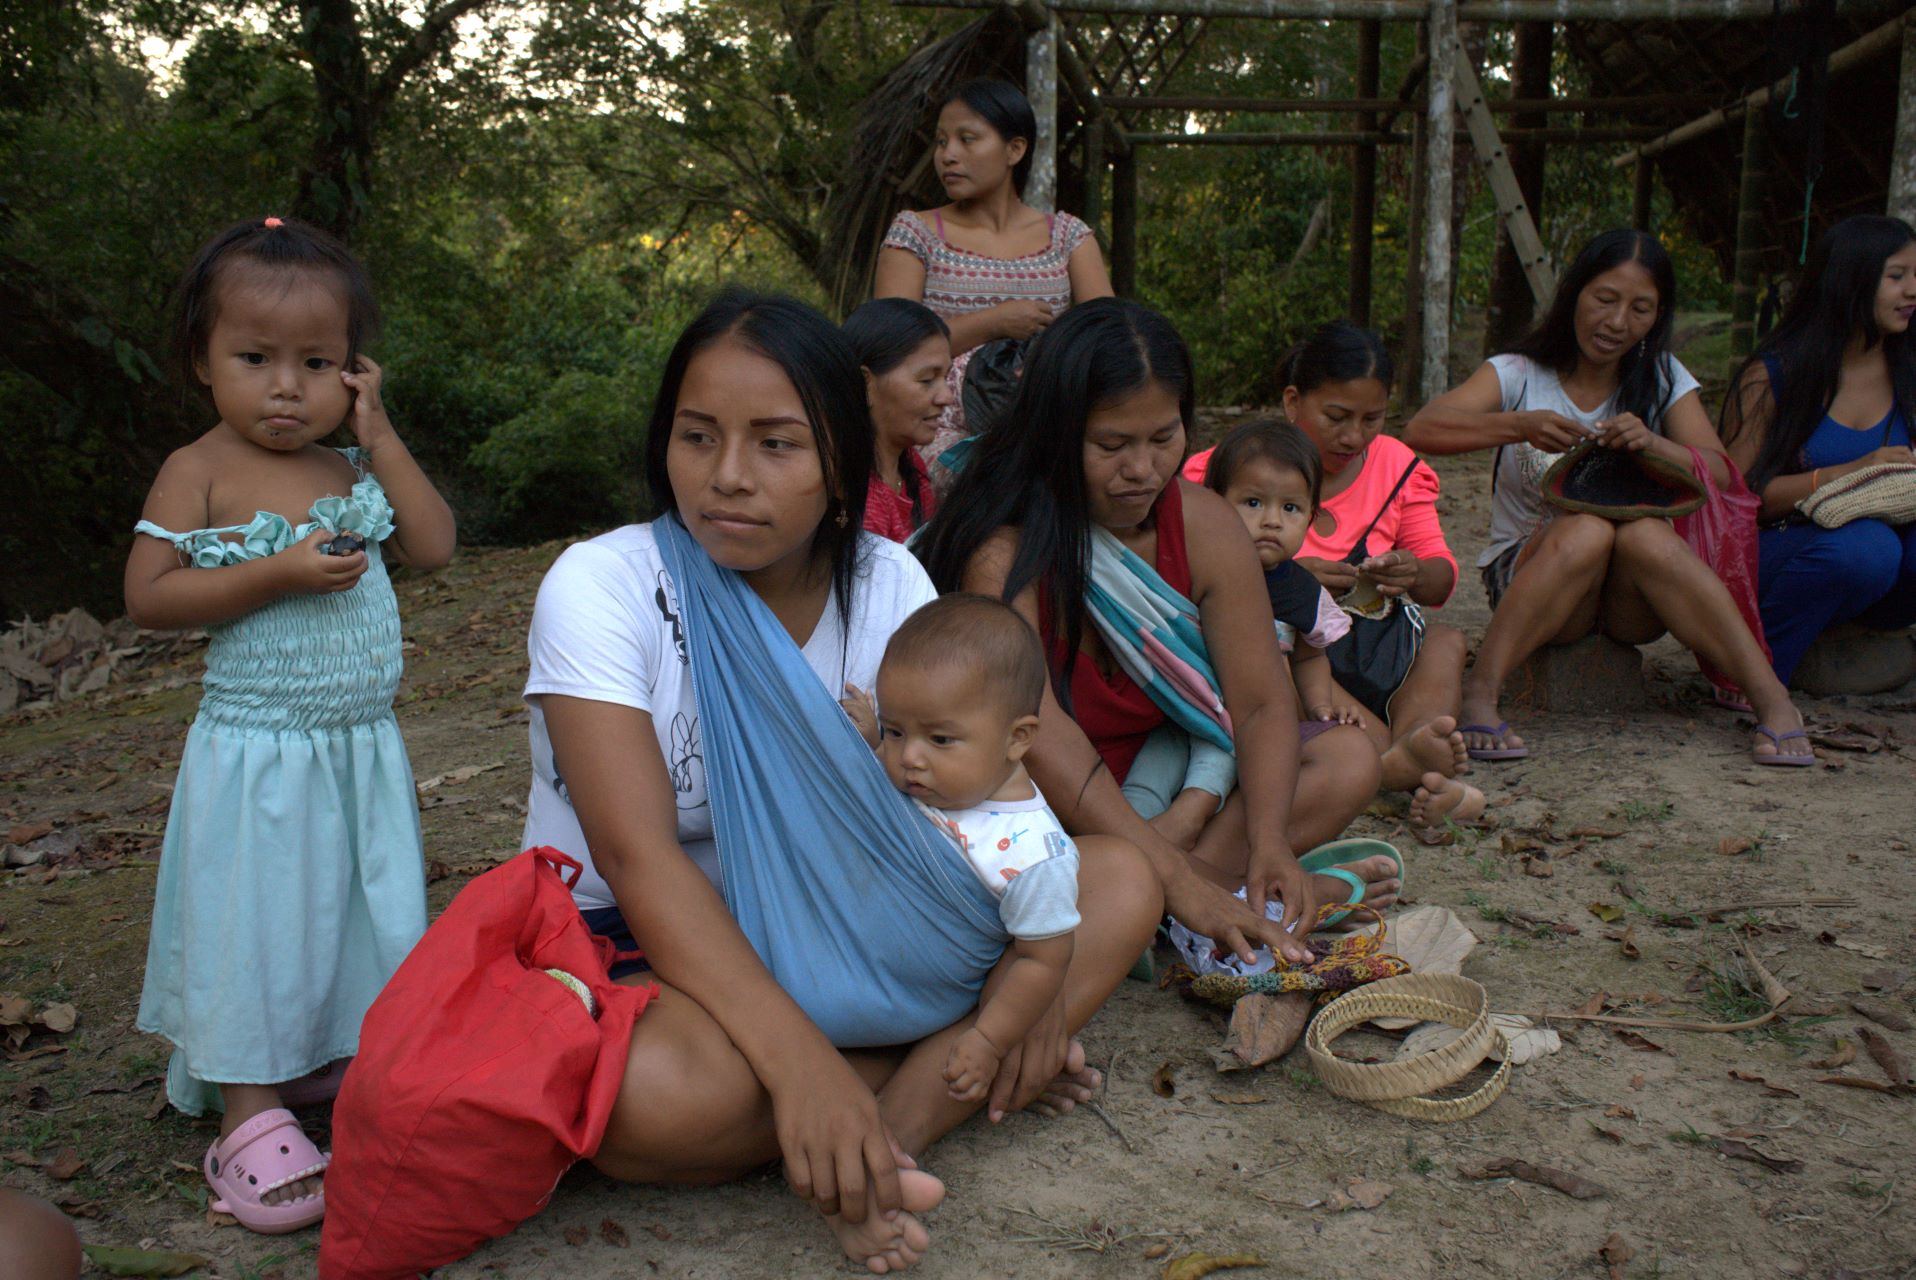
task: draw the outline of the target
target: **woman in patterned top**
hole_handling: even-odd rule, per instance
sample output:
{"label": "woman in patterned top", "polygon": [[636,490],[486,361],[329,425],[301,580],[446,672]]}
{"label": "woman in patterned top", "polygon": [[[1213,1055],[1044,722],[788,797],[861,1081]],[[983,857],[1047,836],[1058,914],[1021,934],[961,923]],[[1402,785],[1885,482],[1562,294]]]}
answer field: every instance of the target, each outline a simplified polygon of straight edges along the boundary
{"label": "woman in patterned top", "polygon": [[996,79],[976,79],[959,86],[939,111],[933,157],[950,203],[926,212],[901,211],[894,220],[879,254],[874,291],[877,297],[899,297],[921,302],[949,323],[954,361],[948,377],[954,398],[938,436],[922,451],[928,462],[968,434],[958,396],[972,351],[998,338],[1026,339],[1035,335],[1072,304],[1114,293],[1095,238],[1087,224],[1067,213],[1045,214],[1019,198],[1029,172],[1036,123],[1031,104],[1016,87]]}

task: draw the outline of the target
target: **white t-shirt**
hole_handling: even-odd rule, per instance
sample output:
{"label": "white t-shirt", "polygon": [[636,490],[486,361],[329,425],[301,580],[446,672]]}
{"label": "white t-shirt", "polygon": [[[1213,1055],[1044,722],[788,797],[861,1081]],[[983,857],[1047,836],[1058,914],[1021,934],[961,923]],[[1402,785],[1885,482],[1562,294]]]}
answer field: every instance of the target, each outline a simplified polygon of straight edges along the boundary
{"label": "white t-shirt", "polygon": [[1078,927],[1077,893],[1079,853],[1042,797],[1035,793],[1026,800],[991,801],[966,809],[936,809],[914,800],[921,812],[950,837],[980,882],[999,900],[1001,922],[1014,938],[1036,941],[1059,936]]}
{"label": "white t-shirt", "polygon": [[[1496,466],[1489,541],[1477,561],[1479,568],[1490,564],[1507,549],[1524,542],[1546,523],[1550,510],[1541,499],[1541,478],[1561,454],[1542,451],[1525,442],[1500,447]],[[1588,427],[1616,415],[1614,396],[1592,411],[1579,408],[1566,394],[1555,372],[1523,355],[1501,354],[1489,359],[1499,378],[1503,412],[1549,410]],[[1677,359],[1666,356],[1665,379],[1667,390],[1652,428],[1662,434],[1663,416],[1676,402],[1699,387],[1696,379]]]}
{"label": "white t-shirt", "polygon": [[[721,882],[702,758],[700,721],[683,641],[675,586],[666,572],[650,525],[629,525],[568,548],[549,570],[540,587],[528,639],[530,670],[525,695],[556,694],[638,708],[649,714],[677,796],[679,843],[716,887]],[[889,637],[908,615],[937,595],[925,571],[902,546],[868,534],[861,539],[862,570],[854,583],[848,642],[834,601],[829,601],[801,653],[836,700],[848,681],[870,690]],[[522,847],[552,846],[584,864],[573,897],[583,909],[614,906],[613,895],[596,869],[555,764],[541,706],[533,700],[529,730],[533,771]]]}

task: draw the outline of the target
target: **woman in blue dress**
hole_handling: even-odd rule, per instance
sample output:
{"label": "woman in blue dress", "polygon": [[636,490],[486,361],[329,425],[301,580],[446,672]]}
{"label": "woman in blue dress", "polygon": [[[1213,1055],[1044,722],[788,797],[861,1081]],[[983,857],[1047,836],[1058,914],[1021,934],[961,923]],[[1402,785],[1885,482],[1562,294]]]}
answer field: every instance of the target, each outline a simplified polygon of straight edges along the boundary
{"label": "woman in blue dress", "polygon": [[1916,230],[1898,218],[1856,215],[1825,232],[1778,326],[1740,370],[1725,401],[1722,435],[1761,503],[1759,606],[1776,673],[1787,684],[1812,642],[1832,625],[1852,621],[1890,630],[1916,624],[1916,524],[1893,525],[1867,516],[1828,530],[1798,515],[1796,505],[1821,486],[1874,464],[1916,462],[1911,433],[1916,417],[1916,347],[1909,330],[1916,311]]}

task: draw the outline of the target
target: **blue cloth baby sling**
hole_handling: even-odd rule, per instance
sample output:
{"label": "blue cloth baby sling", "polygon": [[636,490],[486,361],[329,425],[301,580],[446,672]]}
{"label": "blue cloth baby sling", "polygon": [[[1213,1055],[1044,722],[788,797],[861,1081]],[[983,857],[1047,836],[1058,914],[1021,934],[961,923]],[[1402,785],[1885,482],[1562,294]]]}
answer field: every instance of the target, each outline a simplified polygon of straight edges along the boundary
{"label": "blue cloth baby sling", "polygon": [[673,514],[652,524],[662,558],[677,590],[694,693],[701,718],[706,775],[726,906],[776,981],[839,1048],[908,1044],[957,1021],[975,1006],[984,980],[1009,941],[995,900],[944,836],[888,780],[882,766],[771,611],[735,572],[717,566]]}

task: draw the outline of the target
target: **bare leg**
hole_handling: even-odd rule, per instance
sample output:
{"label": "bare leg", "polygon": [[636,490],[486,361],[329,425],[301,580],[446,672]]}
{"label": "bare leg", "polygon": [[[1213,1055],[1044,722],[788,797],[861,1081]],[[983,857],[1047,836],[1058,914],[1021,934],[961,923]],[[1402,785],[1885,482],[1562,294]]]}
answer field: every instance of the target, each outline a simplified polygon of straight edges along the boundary
{"label": "bare leg", "polygon": [[[1603,580],[1609,565],[1617,527],[1611,521],[1580,513],[1560,514],[1531,540],[1519,557],[1519,568],[1494,613],[1474,663],[1463,684],[1460,715],[1464,723],[1494,726],[1502,722],[1499,706],[1501,688],[1510,671],[1545,643],[1567,643],[1588,633],[1595,624]],[[1521,737],[1508,733],[1500,740],[1482,733],[1466,733],[1470,748],[1522,747]]]}
{"label": "bare leg", "polygon": [[[1718,576],[1691,551],[1666,520],[1644,519],[1619,527],[1615,540],[1614,564],[1603,591],[1602,624],[1606,633],[1625,643],[1643,644],[1667,631],[1685,646],[1735,680],[1748,698],[1759,722],[1779,734],[1802,728],[1802,719]],[[1785,754],[1811,755],[1809,742],[1799,738],[1782,745]],[[1775,754],[1780,747],[1760,735],[1753,745],[1757,754]]]}
{"label": "bare leg", "polygon": [[[661,983],[660,994],[635,1023],[625,1078],[594,1165],[624,1182],[710,1184],[733,1180],[779,1157],[771,1101],[746,1061],[716,1021],[685,994]],[[1065,984],[1072,1029],[1087,1021],[1143,950],[1163,910],[1157,878],[1141,854],[1118,842],[1081,840],[1081,929]],[[972,1021],[968,1018],[908,1051],[846,1052],[847,1061],[876,1092],[895,1136],[908,1154],[919,1153],[977,1106],[951,1103],[942,1073],[951,1039]],[[850,1254],[881,1273],[912,1263],[929,1243],[922,1226],[908,1211],[888,1222],[872,1212],[850,1240],[846,1223],[827,1219]],[[931,1194],[937,1182],[927,1176],[900,1180],[909,1207]],[[916,1062],[913,1074],[900,1080],[901,1061]]]}
{"label": "bare leg", "polygon": [[[1096,1013],[1150,941],[1164,910],[1158,878],[1143,854],[1129,844],[1105,837],[1081,837],[1077,841],[1081,859],[1078,903],[1082,921],[1074,937],[1074,950],[1063,989],[1068,1030],[1075,1035]],[[978,1109],[981,1104],[951,1099],[943,1073],[953,1040],[975,1020],[970,1017],[917,1043],[879,1094],[881,1110],[904,1151],[916,1156]],[[1059,1101],[1089,1101],[1093,1084],[1081,1096],[1059,1097]]]}
{"label": "bare leg", "polygon": [[[283,1106],[278,1089],[271,1085],[245,1084],[220,1084],[223,1110],[219,1136],[222,1142],[248,1120],[266,1111]],[[323,1189],[323,1175],[316,1175],[267,1193],[259,1198],[262,1204],[279,1205],[321,1194]]]}

